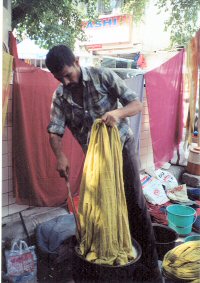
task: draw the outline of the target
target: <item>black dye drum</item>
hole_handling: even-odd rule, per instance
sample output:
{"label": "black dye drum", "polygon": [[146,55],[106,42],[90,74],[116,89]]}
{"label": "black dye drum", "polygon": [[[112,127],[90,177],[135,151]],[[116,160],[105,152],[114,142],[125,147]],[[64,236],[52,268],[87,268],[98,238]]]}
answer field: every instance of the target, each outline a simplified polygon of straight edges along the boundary
{"label": "black dye drum", "polygon": [[133,239],[132,240],[133,246],[136,252],[136,259],[135,259],[127,264],[122,266],[118,266],[102,265],[90,262],[85,259],[86,258],[82,256],[77,252],[77,248],[76,246],[74,250],[73,265],[73,278],[76,283],[81,282],[85,282],[89,283],[96,282],[102,283],[107,282],[120,282],[118,283],[124,282],[129,283],[127,282],[132,282],[134,277],[134,272],[137,268],[137,264],[141,256],[142,252],[141,248],[137,241]]}

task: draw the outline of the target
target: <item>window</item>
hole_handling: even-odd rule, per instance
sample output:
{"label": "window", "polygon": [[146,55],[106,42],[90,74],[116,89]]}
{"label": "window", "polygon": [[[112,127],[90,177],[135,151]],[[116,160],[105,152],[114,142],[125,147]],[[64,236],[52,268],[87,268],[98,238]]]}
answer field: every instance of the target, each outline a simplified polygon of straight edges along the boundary
{"label": "window", "polygon": [[124,0],[110,0],[110,3],[109,4],[105,4],[103,0],[99,0],[98,3],[98,13],[103,14],[108,14],[112,13],[115,9],[120,9],[124,3]]}

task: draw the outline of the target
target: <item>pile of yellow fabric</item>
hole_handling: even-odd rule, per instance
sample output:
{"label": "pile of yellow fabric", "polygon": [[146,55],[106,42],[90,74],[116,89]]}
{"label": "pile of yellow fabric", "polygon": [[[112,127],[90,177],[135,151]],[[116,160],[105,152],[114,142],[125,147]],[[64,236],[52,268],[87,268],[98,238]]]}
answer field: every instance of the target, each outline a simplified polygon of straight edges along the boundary
{"label": "pile of yellow fabric", "polygon": [[80,254],[84,256],[87,260],[98,264],[117,265],[124,265],[135,258],[134,250],[132,246],[128,220],[127,209],[124,189],[122,165],[122,151],[119,133],[117,127],[108,127],[99,119],[94,122],[92,129],[89,146],[85,161],[81,183],[79,209],[79,217],[81,228]]}
{"label": "pile of yellow fabric", "polygon": [[164,258],[162,267],[163,267],[164,274],[169,278],[176,280],[176,279],[181,280],[183,280],[187,282],[199,283],[200,281],[200,241],[189,241],[178,246],[171,250],[166,254]]}

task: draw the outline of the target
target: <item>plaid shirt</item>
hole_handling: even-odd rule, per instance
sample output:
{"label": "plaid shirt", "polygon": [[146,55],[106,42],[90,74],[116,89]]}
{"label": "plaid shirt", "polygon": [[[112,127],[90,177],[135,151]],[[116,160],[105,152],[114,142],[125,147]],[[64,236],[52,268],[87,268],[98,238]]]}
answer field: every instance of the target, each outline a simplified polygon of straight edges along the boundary
{"label": "plaid shirt", "polygon": [[[73,97],[71,91],[66,87],[61,84],[54,93],[52,101],[51,110],[50,123],[47,129],[49,133],[53,133],[63,136],[66,126],[70,129],[73,135],[81,145],[84,151],[86,152],[91,128],[95,119],[100,118],[107,112],[124,106],[132,101],[137,100],[136,94],[126,86],[124,81],[115,73],[110,69],[90,67],[81,67],[83,88],[83,107],[73,102]],[[123,146],[125,139],[133,135],[132,131],[130,128],[128,118],[125,118],[120,120],[117,126],[119,131],[122,144]]]}

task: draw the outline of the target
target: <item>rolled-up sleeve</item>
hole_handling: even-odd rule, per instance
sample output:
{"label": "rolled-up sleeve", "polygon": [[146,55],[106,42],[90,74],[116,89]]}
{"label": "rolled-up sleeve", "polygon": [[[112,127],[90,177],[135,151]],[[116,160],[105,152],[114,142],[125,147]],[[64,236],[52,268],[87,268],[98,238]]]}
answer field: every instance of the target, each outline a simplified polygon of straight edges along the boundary
{"label": "rolled-up sleeve", "polygon": [[63,111],[62,106],[61,98],[57,95],[57,91],[56,91],[53,96],[52,100],[50,116],[50,122],[47,128],[47,131],[50,133],[54,133],[59,135],[63,135],[65,131],[65,116]]}
{"label": "rolled-up sleeve", "polygon": [[105,72],[103,72],[103,77],[106,82],[109,93],[117,97],[122,105],[125,106],[131,102],[137,100],[138,100],[138,98],[135,92],[129,88],[127,86],[123,80],[114,72],[111,70],[105,69]]}

